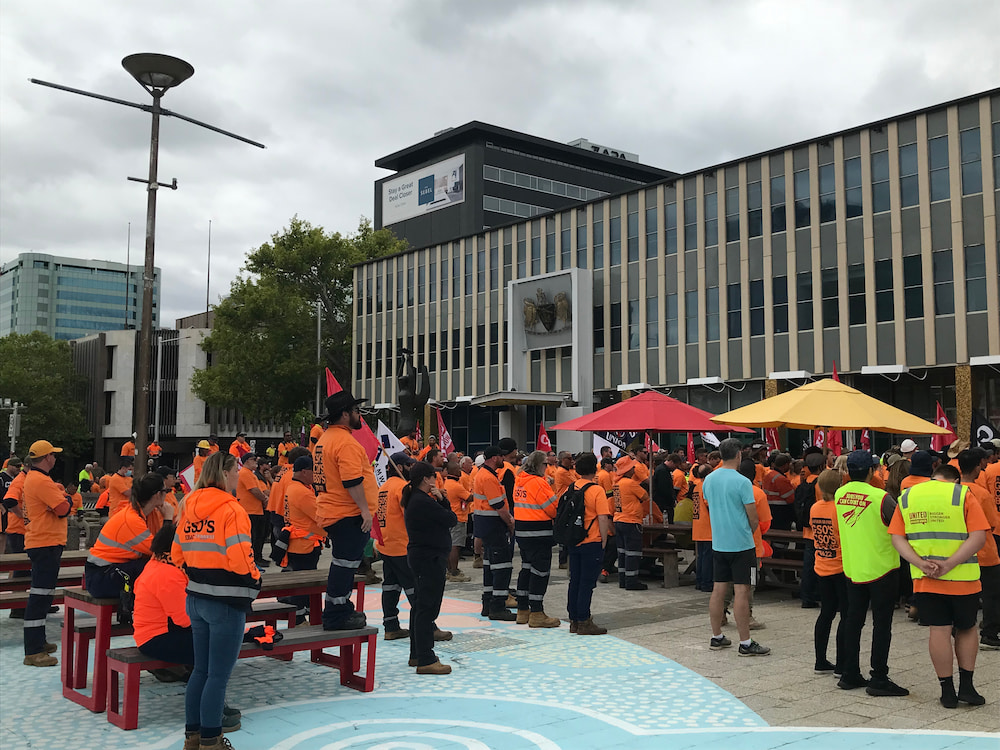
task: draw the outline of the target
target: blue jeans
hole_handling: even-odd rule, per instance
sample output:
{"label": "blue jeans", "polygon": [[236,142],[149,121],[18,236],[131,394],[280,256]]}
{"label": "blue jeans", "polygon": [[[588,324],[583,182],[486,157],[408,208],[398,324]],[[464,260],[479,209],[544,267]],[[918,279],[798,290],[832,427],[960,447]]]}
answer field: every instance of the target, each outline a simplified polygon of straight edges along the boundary
{"label": "blue jeans", "polygon": [[600,574],[603,557],[603,550],[600,542],[590,542],[569,548],[569,581],[567,610],[570,621],[587,621],[591,616],[591,605],[593,592]]}
{"label": "blue jeans", "polygon": [[187,596],[186,609],[191,621],[194,650],[194,670],[188,682],[185,697],[186,731],[200,731],[203,739],[221,735],[223,712],[227,684],[241,648],[246,618],[244,611],[217,600],[192,596]]}

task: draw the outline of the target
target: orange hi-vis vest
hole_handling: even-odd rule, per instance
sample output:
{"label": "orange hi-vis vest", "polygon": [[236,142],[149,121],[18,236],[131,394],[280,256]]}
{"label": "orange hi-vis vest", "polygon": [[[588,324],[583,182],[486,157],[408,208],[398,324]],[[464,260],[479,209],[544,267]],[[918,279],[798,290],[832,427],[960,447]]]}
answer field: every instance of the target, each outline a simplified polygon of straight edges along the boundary
{"label": "orange hi-vis vest", "polygon": [[251,529],[249,517],[236,498],[220,488],[208,487],[192,491],[185,500],[183,515],[179,522],[171,554],[173,561],[184,568],[189,580],[187,591],[190,596],[220,600],[247,610],[260,591],[260,573],[255,562],[251,542]]}
{"label": "orange hi-vis vest", "polygon": [[97,566],[104,567],[139,559],[150,556],[152,536],[144,516],[129,504],[127,508],[113,516],[104,524],[95,543],[91,549],[87,562]]}
{"label": "orange hi-vis vest", "polygon": [[550,525],[556,514],[557,506],[557,499],[553,489],[544,478],[522,471],[516,479],[513,495],[514,499],[514,512],[515,526],[518,521],[527,522],[544,522]]}

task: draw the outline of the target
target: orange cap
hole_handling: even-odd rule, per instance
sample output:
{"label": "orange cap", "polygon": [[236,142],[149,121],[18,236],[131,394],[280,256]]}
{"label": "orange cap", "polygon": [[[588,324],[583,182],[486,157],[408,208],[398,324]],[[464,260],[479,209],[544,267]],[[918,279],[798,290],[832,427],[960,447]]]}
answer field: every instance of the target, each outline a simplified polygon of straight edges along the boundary
{"label": "orange cap", "polygon": [[48,440],[38,440],[33,443],[30,448],[27,456],[32,459],[37,459],[42,458],[53,453],[57,453],[62,452],[63,448],[54,447]]}

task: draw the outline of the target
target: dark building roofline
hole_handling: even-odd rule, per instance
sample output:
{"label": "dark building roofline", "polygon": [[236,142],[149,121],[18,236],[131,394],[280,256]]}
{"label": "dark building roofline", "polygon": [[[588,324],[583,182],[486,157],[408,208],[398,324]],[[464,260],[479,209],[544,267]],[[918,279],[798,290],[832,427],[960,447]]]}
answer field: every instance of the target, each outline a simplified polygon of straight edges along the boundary
{"label": "dark building roofline", "polygon": [[597,153],[581,148],[478,121],[472,121],[463,125],[447,130],[416,144],[375,160],[375,166],[399,172],[424,164],[437,158],[443,153],[475,140],[478,136],[504,138],[529,144],[544,155],[593,165],[605,170],[613,166],[615,172],[631,177],[649,180],[673,176],[674,172],[643,164]]}
{"label": "dark building roofline", "polygon": [[[505,223],[494,225],[480,233],[485,234],[528,221],[622,196],[630,193],[657,187],[662,184],[671,185],[679,181],[699,174],[724,168],[755,159],[759,159],[791,149],[798,148],[867,129],[881,127],[893,122],[944,108],[958,105],[988,97],[1000,96],[1000,87],[999,87],[928,106],[804,140],[696,169],[687,173],[677,174],[641,185],[634,186],[616,193],[612,193],[590,201],[582,201],[577,204],[528,218],[516,217]],[[435,246],[454,239],[444,241],[425,246],[412,247],[402,252],[365,261],[353,265],[361,266]]]}

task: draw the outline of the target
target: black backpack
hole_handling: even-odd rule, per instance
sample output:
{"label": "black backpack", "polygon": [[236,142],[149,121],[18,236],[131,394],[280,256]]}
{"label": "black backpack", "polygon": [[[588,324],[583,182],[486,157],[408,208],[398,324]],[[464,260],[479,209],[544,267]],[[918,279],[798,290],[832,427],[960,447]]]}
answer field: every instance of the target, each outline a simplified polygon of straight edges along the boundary
{"label": "black backpack", "polygon": [[809,523],[811,509],[816,499],[816,483],[807,481],[803,479],[795,489],[793,499],[793,505],[797,528],[802,531]]}
{"label": "black backpack", "polygon": [[577,488],[571,485],[560,498],[554,524],[554,538],[558,544],[568,547],[575,547],[587,537],[594,522],[584,528],[585,504],[585,493],[590,488],[597,485],[590,481],[581,488]]}

